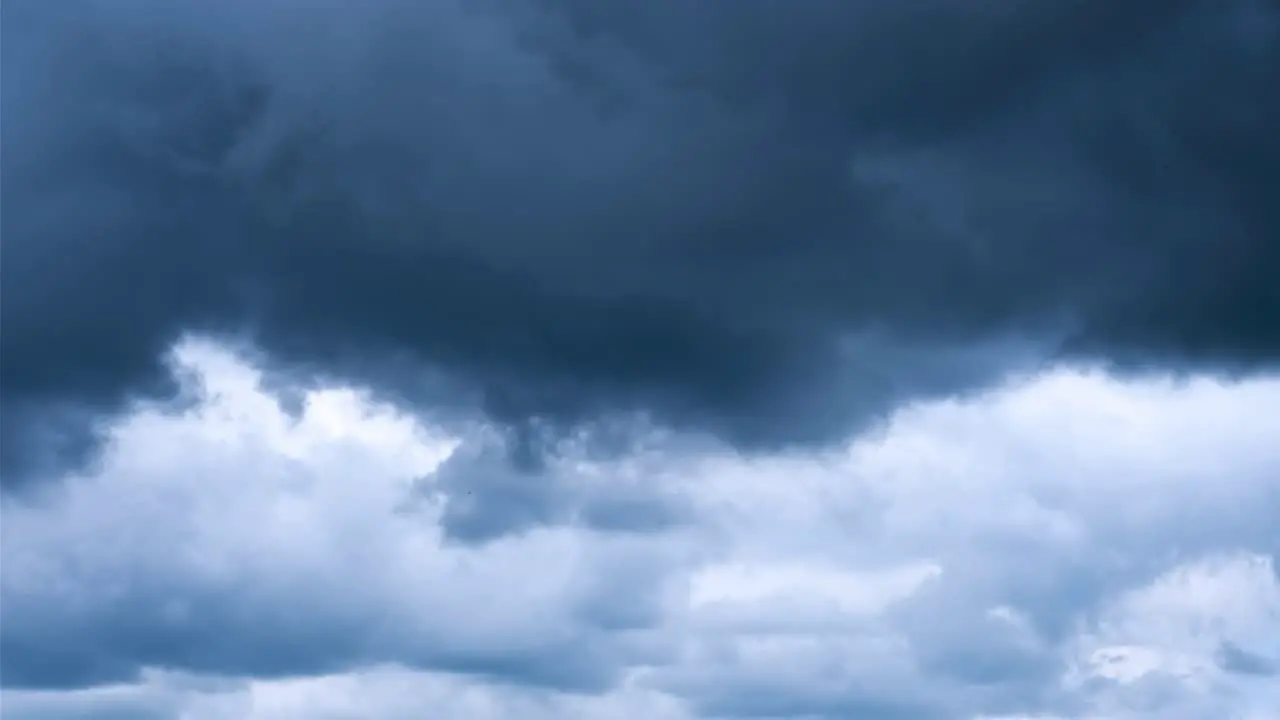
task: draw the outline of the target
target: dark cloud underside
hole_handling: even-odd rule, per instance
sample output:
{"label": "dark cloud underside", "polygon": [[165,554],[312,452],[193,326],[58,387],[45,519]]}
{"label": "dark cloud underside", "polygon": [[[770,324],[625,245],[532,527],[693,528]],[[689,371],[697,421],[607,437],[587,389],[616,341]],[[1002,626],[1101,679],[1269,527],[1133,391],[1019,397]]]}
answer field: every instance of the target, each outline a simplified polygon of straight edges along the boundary
{"label": "dark cloud underside", "polygon": [[963,390],[993,379],[1032,354],[1101,358],[1134,367],[1260,369],[1280,356],[1280,218],[1274,196],[1280,184],[1280,7],[1268,0],[983,2],[615,2],[494,0],[478,3],[89,0],[59,3],[11,0],[3,6],[2,459],[6,486],[94,447],[94,425],[131,399],[172,393],[164,352],[185,331],[248,339],[286,374],[339,376],[418,401],[427,371],[445,375],[452,403],[475,402],[502,424],[564,428],[631,411],[755,447],[831,440],[909,397]]}

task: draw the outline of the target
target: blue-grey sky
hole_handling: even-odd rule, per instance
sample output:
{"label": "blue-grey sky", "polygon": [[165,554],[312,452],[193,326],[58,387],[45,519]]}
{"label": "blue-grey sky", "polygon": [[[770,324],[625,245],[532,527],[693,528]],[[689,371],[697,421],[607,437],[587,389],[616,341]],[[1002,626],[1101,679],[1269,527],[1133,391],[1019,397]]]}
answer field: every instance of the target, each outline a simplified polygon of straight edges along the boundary
{"label": "blue-grey sky", "polygon": [[503,718],[1115,720],[1278,718],[1280,494],[1280,245],[1280,6],[1272,0],[791,0],[365,0],[6,0],[0,8],[0,508],[0,704],[6,718],[415,718]]}

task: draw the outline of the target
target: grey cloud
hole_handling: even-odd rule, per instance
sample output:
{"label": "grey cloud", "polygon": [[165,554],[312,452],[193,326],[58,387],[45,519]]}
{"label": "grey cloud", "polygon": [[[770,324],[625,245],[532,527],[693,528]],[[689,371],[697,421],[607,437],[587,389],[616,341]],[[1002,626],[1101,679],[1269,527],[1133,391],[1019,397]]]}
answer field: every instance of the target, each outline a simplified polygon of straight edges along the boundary
{"label": "grey cloud", "polygon": [[[7,689],[72,690],[140,682],[148,669],[160,668],[218,677],[273,679],[347,672],[388,662],[525,686],[588,693],[614,686],[622,669],[663,650],[645,635],[661,620],[664,587],[673,568],[661,553],[635,553],[604,538],[587,550],[547,534],[473,548],[438,542],[456,528],[447,512],[402,503],[412,488],[394,471],[413,472],[383,458],[386,447],[339,443],[321,459],[282,460],[260,437],[270,434],[270,423],[308,423],[308,409],[294,419],[270,402],[266,427],[243,415],[246,390],[224,380],[202,402],[234,417],[232,430],[257,436],[247,445],[187,447],[180,468],[119,466],[119,457],[143,458],[182,437],[149,436],[146,430],[116,428],[102,475],[78,478],[40,497],[6,497],[3,508],[3,623],[0,627],[0,678]],[[484,501],[498,507],[522,500],[490,493]],[[156,413],[161,423],[203,422]],[[224,473],[230,459],[245,463],[236,473]],[[550,519],[540,517],[523,529],[533,531]],[[61,519],[45,524],[46,512]]]}
{"label": "grey cloud", "polygon": [[718,695],[694,701],[698,712],[712,718],[722,717],[764,719],[789,718],[815,718],[823,720],[850,717],[872,717],[887,720],[936,720],[947,716],[931,707],[932,703],[923,699],[915,701],[901,700],[878,701],[870,697],[875,694],[866,688],[851,689],[848,696],[837,695],[827,698],[814,697],[811,691],[797,695],[766,686],[734,689]]}
{"label": "grey cloud", "polygon": [[52,698],[52,703],[24,698],[19,700],[10,696],[5,704],[7,714],[18,720],[173,720],[180,717],[181,707],[175,703],[159,703],[145,697],[139,698],[96,697],[88,698],[78,703],[60,698]]}
{"label": "grey cloud", "polygon": [[449,537],[465,542],[490,540],[507,534],[568,520],[572,499],[562,485],[538,470],[513,467],[501,445],[476,448],[464,446],[461,451],[451,456],[428,479],[424,492],[437,491],[445,496],[445,509],[441,519],[442,527]]}
{"label": "grey cloud", "polygon": [[591,477],[565,463],[549,462],[532,458],[512,463],[511,445],[497,438],[487,437],[464,442],[443,464],[418,484],[422,496],[442,498],[444,506],[440,525],[448,538],[465,543],[481,543],[548,525],[571,525],[608,533],[648,533],[668,531],[690,520],[687,504],[674,495],[606,470],[602,477]]}
{"label": "grey cloud", "polygon": [[[6,598],[6,628],[0,648],[5,683],[19,687],[82,687],[137,680],[143,668],[154,666],[186,667],[194,671],[267,677],[341,670],[351,665],[384,641],[370,637],[377,619],[369,614],[350,616],[318,602],[304,615],[276,602],[254,603],[233,595],[233,590],[195,587],[186,579],[164,581],[162,588],[139,584],[124,596],[95,602],[90,614],[66,613],[64,608],[51,618],[47,609],[18,597]],[[51,637],[50,627],[61,627]]]}
{"label": "grey cloud", "polygon": [[245,689],[245,683],[216,678],[158,673],[147,673],[143,681],[135,684],[115,684],[63,692],[42,690],[6,691],[1,702],[5,716],[26,720],[169,720],[190,715],[192,699],[236,693]]}
{"label": "grey cloud", "polygon": [[688,519],[688,510],[673,500],[652,494],[632,491],[629,495],[625,492],[616,497],[604,497],[591,500],[581,509],[581,518],[587,527],[606,532],[640,532],[670,530]]}
{"label": "grey cloud", "polygon": [[1269,677],[1280,673],[1274,660],[1242,648],[1231,642],[1224,642],[1220,651],[1222,667],[1230,672]]}
{"label": "grey cloud", "polygon": [[[569,602],[549,609],[532,606],[524,637],[490,637],[457,607],[429,621],[426,628],[406,627],[404,618],[349,585],[378,581],[376,573],[335,565],[342,578],[321,596],[305,589],[275,588],[246,579],[244,586],[201,587],[188,570],[176,569],[131,589],[123,598],[83,598],[90,611],[82,614],[65,605],[49,607],[47,597],[10,592],[5,595],[5,626],[0,646],[4,686],[17,688],[70,689],[138,681],[146,668],[174,668],[217,676],[266,679],[345,672],[378,663],[395,662],[541,688],[595,692],[613,685],[626,657],[644,658],[645,648],[630,649],[611,635],[630,628],[641,632],[657,620],[648,605],[657,587],[627,582],[615,587],[597,586],[575,606]],[[514,603],[509,611],[520,612],[521,593],[508,593],[498,584],[484,588],[475,603]],[[538,567],[529,567],[526,582],[541,584]],[[512,575],[506,582],[522,582]]]}
{"label": "grey cloud", "polygon": [[[1267,707],[1272,678],[1240,671],[1248,661],[1275,657],[1280,638],[1274,509],[1278,383],[1119,386],[1099,378],[1061,374],[965,403],[941,403],[898,413],[879,437],[862,439],[843,452],[764,459],[733,454],[661,452],[650,467],[612,461],[598,479],[545,466],[556,510],[517,529],[504,522],[483,542],[449,542],[448,506],[435,503],[416,457],[432,443],[409,420],[308,397],[292,419],[224,361],[210,363],[199,411],[179,417],[141,411],[116,428],[101,474],[65,482],[36,501],[3,497],[0,653],[6,696],[62,698],[45,706],[72,711],[77,696],[98,697],[103,708],[152,708],[158,716],[182,716],[177,697],[113,699],[108,687],[156,669],[272,685],[300,675],[363,678],[389,663],[425,677],[447,675],[484,698],[516,689],[555,709],[551,698],[601,699],[638,691],[663,698],[681,711],[668,717],[971,717],[985,712],[1121,719],[1222,717],[1225,709]],[[582,521],[584,503],[630,502],[637,486],[662,499],[679,490],[684,523],[619,533]],[[511,499],[503,480],[487,487],[480,477],[478,515]],[[1098,677],[1096,654],[1112,656],[1103,669],[1124,668],[1124,652],[1137,653],[1135,679]],[[209,717],[255,717],[243,704]],[[444,475],[448,493],[465,492],[462,476]],[[484,466],[484,445],[456,467]],[[1070,671],[1083,668],[1085,680],[1070,686]],[[617,717],[651,717],[623,707]]]}
{"label": "grey cloud", "polygon": [[[535,423],[560,433],[617,413],[639,412],[659,424],[707,431],[749,449],[836,440],[910,398],[977,388],[1009,370],[1008,345],[1038,357],[1095,357],[1129,367],[1208,367],[1240,372],[1272,364],[1280,347],[1277,220],[1268,190],[1278,182],[1277,8],[1265,0],[1029,3],[718,2],[591,3],[578,0],[336,3],[11,0],[4,5],[2,464],[7,488],[95,448],[95,420],[136,400],[174,392],[163,354],[185,332],[212,332],[254,344],[284,375],[343,377],[420,404],[475,409],[517,429]],[[444,372],[453,389],[422,396],[425,373]]]}
{"label": "grey cloud", "polygon": [[296,716],[329,720],[361,720],[370,716],[390,720],[410,720],[421,716],[425,706],[431,709],[432,716],[444,720],[502,720],[513,716],[535,720],[627,720],[638,716],[656,720],[688,720],[688,716],[660,700],[623,694],[601,697],[574,695],[542,696],[525,688],[497,685],[478,693],[475,682],[464,677],[382,666],[357,676],[326,676],[297,679],[278,684],[260,683],[193,682],[182,674],[156,673],[137,685],[54,694],[14,690],[4,696],[5,716],[21,720],[70,720],[74,718],[200,718],[204,720],[293,720]]}

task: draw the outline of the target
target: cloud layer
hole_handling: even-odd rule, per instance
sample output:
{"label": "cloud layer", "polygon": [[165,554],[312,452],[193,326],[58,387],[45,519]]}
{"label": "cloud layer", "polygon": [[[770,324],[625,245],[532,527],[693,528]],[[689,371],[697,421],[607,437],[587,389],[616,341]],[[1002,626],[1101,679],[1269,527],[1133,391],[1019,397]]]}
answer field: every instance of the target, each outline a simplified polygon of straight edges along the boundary
{"label": "cloud layer", "polygon": [[1280,5],[1270,0],[804,1],[395,0],[7,0],[2,6],[0,285],[0,682],[4,717],[169,719],[438,718],[1057,720],[1272,720],[1280,703],[1280,414],[1280,212]]}
{"label": "cloud layer", "polygon": [[1273,363],[1280,347],[1278,220],[1269,192],[1280,182],[1278,8],[1265,0],[1016,3],[728,2],[323,2],[159,0],[11,0],[4,4],[3,87],[3,466],[6,485],[57,470],[93,449],[104,415],[175,391],[164,353],[186,331],[212,332],[256,347],[274,371],[296,379],[339,377],[466,419],[478,413],[513,429],[531,449],[620,416],[712,434],[747,449],[836,441],[908,400],[977,388],[1047,357],[1090,356],[1132,367],[1250,370]]}
{"label": "cloud layer", "polygon": [[566,450],[537,477],[492,475],[509,469],[487,455],[487,435],[450,437],[353,390],[331,387],[306,393],[296,418],[282,410],[255,368],[217,345],[195,340],[179,347],[177,365],[204,385],[204,399],[184,414],[142,408],[117,423],[102,469],[3,503],[0,649],[6,718],[417,718],[427,706],[440,718],[832,718],[858,716],[917,718],[1267,718],[1280,704],[1280,579],[1276,572],[1280,418],[1276,380],[1119,383],[1096,373],[1062,370],[963,401],[929,402],[898,411],[881,431],[827,452],[758,457],[658,434],[638,453],[603,462]]}

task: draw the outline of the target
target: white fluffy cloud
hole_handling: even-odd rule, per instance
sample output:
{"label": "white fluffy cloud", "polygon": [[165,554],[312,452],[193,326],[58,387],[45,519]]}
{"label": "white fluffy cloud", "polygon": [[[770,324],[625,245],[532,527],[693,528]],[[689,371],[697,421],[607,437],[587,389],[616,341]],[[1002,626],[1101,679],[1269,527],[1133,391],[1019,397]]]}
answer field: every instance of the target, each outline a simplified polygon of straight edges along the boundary
{"label": "white fluffy cloud", "polygon": [[659,438],[632,458],[608,462],[568,460],[535,478],[513,474],[470,438],[463,445],[349,389],[315,390],[294,418],[260,389],[254,369],[215,345],[190,341],[176,355],[204,381],[208,398],[184,415],[143,408],[115,427],[115,444],[100,470],[38,497],[5,497],[0,554],[5,718],[411,718],[587,718],[806,717],[949,718],[1273,718],[1280,712],[1280,586],[1273,561],[1280,544],[1280,380],[1119,382],[1097,372],[1057,371],[972,399],[916,406],[899,412],[879,432],[824,454],[744,458],[690,441]]}

